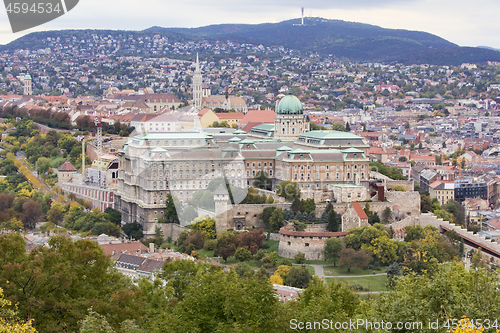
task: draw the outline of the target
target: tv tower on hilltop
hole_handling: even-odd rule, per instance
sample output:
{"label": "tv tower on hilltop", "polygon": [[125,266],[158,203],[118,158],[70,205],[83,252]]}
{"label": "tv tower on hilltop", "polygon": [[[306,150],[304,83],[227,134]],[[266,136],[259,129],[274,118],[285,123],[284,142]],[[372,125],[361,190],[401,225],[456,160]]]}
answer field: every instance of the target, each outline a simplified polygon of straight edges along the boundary
{"label": "tv tower on hilltop", "polygon": [[302,7],[301,10],[302,15],[301,20],[301,24],[303,27],[304,23],[304,7]]}

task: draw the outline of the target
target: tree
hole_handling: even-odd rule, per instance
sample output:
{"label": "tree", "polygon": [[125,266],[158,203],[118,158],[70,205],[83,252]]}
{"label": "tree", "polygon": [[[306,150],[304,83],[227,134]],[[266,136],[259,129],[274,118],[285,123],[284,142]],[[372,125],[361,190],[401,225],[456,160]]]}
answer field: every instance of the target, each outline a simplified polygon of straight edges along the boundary
{"label": "tree", "polygon": [[264,225],[269,226],[270,224],[270,219],[275,209],[278,209],[275,207],[267,207],[263,209],[263,211],[259,214],[259,218],[264,222]]}
{"label": "tree", "polygon": [[368,222],[369,222],[370,225],[374,225],[380,223],[380,218],[377,212],[374,212],[372,216],[371,217]]}
{"label": "tree", "polygon": [[129,237],[133,238],[137,240],[141,239],[143,236],[143,228],[141,224],[140,224],[136,221],[134,221],[134,222],[123,225],[122,229],[125,234]]}
{"label": "tree", "polygon": [[284,221],[283,212],[281,208],[276,208],[273,212],[269,220],[270,227],[272,232],[278,232],[283,225],[284,225]]}
{"label": "tree", "polygon": [[352,131],[351,130],[351,127],[349,123],[350,122],[347,122],[345,127],[345,131],[348,132]]}
{"label": "tree", "polygon": [[166,197],[166,207],[164,213],[164,217],[162,221],[162,222],[169,223],[175,223],[179,224],[179,220],[176,207],[173,197],[169,192]]}
{"label": "tree", "polygon": [[336,232],[340,231],[342,222],[341,223],[341,218],[342,218],[340,214],[335,212],[336,211],[332,209],[329,214],[328,217],[328,219],[327,230],[331,232]]}
{"label": "tree", "polygon": [[248,261],[252,259],[252,253],[248,250],[244,248],[240,247],[234,253],[235,258],[241,262]]}
{"label": "tree", "polygon": [[345,247],[344,246],[343,241],[339,238],[333,237],[335,238],[330,238],[325,241],[324,246],[322,251],[324,258],[325,261],[331,262],[336,266],[340,257],[341,250]]}
{"label": "tree", "polygon": [[238,242],[237,237],[235,234],[229,231],[224,231],[218,235],[216,248],[214,250],[214,254],[223,258],[226,263],[228,258],[234,255],[236,251],[236,247]]}
{"label": "tree", "polygon": [[291,200],[296,198],[300,198],[300,190],[298,184],[294,182],[286,181],[281,181],[277,186],[277,188],[276,193],[281,196],[287,198],[285,199]]}
{"label": "tree", "polygon": [[105,317],[97,313],[91,308],[88,310],[89,314],[85,318],[85,319],[80,322],[81,326],[79,333],[113,333],[115,332],[107,321]]}
{"label": "tree", "polygon": [[479,247],[477,251],[475,251],[472,255],[471,262],[474,268],[475,267],[480,267],[484,268],[488,265],[486,265],[486,261],[483,258],[482,251],[483,250]]}
{"label": "tree", "polygon": [[300,252],[294,256],[295,262],[298,264],[305,264],[306,261],[305,254],[301,252]]}
{"label": "tree", "polygon": [[107,214],[107,219],[111,222],[119,226],[121,225],[121,212],[110,207],[107,207],[104,212],[105,213]]}
{"label": "tree", "polygon": [[204,233],[204,238],[207,239],[212,239],[216,238],[215,223],[215,218],[208,218],[205,216],[201,216],[201,217],[194,219],[192,224],[188,226],[191,229],[196,231],[200,231]]}
{"label": "tree", "polygon": [[270,179],[265,171],[258,171],[255,177],[254,178],[253,186],[257,188],[268,190],[271,190],[272,186],[272,180]]}
{"label": "tree", "polygon": [[386,224],[392,222],[393,218],[393,213],[390,207],[386,207],[382,213],[382,222]]}
{"label": "tree", "polygon": [[367,267],[370,260],[370,256],[363,250],[357,251],[351,248],[343,248],[340,253],[340,268],[347,268],[349,274],[352,267],[357,267],[365,269]]}
{"label": "tree", "polygon": [[244,262],[239,262],[234,268],[236,273],[241,277],[247,275],[251,275],[253,274],[253,270],[251,268],[248,263]]}
{"label": "tree", "polygon": [[21,220],[23,223],[25,229],[34,229],[37,223],[43,215],[42,207],[40,203],[32,200],[28,200],[22,204],[22,209]]}
{"label": "tree", "polygon": [[315,212],[316,206],[314,199],[310,198],[309,199],[301,200],[301,205],[300,203],[301,210],[302,212],[307,213]]}
{"label": "tree", "polygon": [[288,273],[284,281],[286,285],[297,288],[307,288],[312,278],[310,273],[306,268],[305,266],[301,266],[299,267],[292,267]]}
{"label": "tree", "polygon": [[402,267],[400,263],[395,262],[393,263],[387,267],[386,271],[387,277],[387,284],[388,288],[392,289],[395,287],[397,280],[398,277],[402,275]]}
{"label": "tree", "polygon": [[[112,268],[114,264],[109,256],[105,255],[100,245],[96,242],[84,239],[73,242],[69,237],[59,236],[51,237],[48,242],[48,246],[41,246],[31,250],[30,255],[25,252],[25,242],[19,234],[0,235],[0,257],[2,261],[2,268],[0,276],[6,297],[15,299],[18,305],[19,317],[23,319],[33,318],[36,329],[41,332],[77,332],[79,327],[78,322],[90,306],[103,315],[114,314],[108,318],[112,326],[126,319],[137,318],[138,307],[134,301],[137,290],[129,281],[124,280],[122,275]],[[54,317],[54,312],[59,315]]]}
{"label": "tree", "polygon": [[47,173],[50,167],[51,163],[50,159],[45,157],[39,157],[36,163],[37,169],[39,175],[43,175]]}
{"label": "tree", "polygon": [[17,318],[17,312],[15,308],[12,308],[12,302],[8,300],[4,299],[3,289],[0,287],[0,332],[5,333],[36,333],[36,330],[32,326],[32,320],[25,322]]}
{"label": "tree", "polygon": [[192,206],[189,205],[183,209],[181,216],[181,220],[184,222],[190,222],[194,220],[194,219],[198,217],[198,213],[196,211]]}
{"label": "tree", "polygon": [[292,202],[290,209],[295,213],[300,212],[302,212],[302,202],[299,198],[295,198]]}
{"label": "tree", "polygon": [[407,242],[411,242],[414,240],[419,240],[423,238],[423,229],[420,225],[417,225],[413,226],[409,226],[405,228],[405,236],[404,241]]}
{"label": "tree", "polygon": [[238,234],[238,246],[247,250],[252,254],[250,255],[255,255],[259,249],[262,245],[265,238],[264,231],[263,229],[255,229],[247,232],[242,233]]}
{"label": "tree", "polygon": [[421,197],[421,211],[422,213],[426,213],[432,210],[432,203],[429,195],[427,194],[422,194]]}

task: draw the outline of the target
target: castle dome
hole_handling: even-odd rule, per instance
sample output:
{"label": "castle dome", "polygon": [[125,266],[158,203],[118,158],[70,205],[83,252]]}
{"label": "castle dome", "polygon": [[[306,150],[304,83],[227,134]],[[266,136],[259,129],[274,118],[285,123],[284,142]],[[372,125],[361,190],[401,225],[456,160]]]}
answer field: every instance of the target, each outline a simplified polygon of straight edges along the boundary
{"label": "castle dome", "polygon": [[282,98],[278,104],[277,110],[276,114],[293,114],[291,115],[298,114],[303,114],[303,109],[302,104],[299,99],[295,96],[291,95],[287,95]]}

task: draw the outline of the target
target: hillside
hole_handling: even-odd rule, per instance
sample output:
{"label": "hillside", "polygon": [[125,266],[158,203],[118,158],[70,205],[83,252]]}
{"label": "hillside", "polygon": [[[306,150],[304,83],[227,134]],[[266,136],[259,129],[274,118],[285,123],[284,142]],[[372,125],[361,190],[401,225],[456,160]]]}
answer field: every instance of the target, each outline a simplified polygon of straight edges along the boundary
{"label": "hillside", "polygon": [[218,40],[224,41],[229,40],[236,43],[243,43],[262,44],[266,46],[280,46],[304,53],[312,51],[327,56],[364,62],[376,62],[414,64],[424,63],[440,65],[458,65],[464,62],[500,61],[500,52],[486,48],[461,47],[438,36],[426,32],[395,29],[387,29],[367,24],[317,18],[306,18],[304,26],[298,25],[301,20],[295,19],[277,23],[251,24],[224,24],[193,28],[172,28],[152,27],[142,31],[96,30],[68,30],[33,33],[22,37],[0,48],[4,50],[10,50],[18,48],[34,49],[44,47],[43,39],[56,36],[65,37],[75,36],[78,40],[86,38],[93,34],[117,35],[122,34],[131,35],[135,37],[159,34],[168,38],[170,43],[207,40],[212,42]]}

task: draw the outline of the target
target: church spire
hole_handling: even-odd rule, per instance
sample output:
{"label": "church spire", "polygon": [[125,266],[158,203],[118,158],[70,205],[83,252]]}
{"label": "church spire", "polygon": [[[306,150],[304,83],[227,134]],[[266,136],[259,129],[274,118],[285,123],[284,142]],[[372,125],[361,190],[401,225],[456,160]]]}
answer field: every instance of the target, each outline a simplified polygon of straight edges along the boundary
{"label": "church spire", "polygon": [[202,102],[202,77],[201,70],[199,64],[199,59],[198,52],[196,56],[196,60],[195,71],[193,77],[193,104],[194,106],[198,111],[201,110]]}

